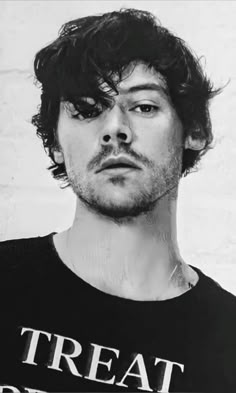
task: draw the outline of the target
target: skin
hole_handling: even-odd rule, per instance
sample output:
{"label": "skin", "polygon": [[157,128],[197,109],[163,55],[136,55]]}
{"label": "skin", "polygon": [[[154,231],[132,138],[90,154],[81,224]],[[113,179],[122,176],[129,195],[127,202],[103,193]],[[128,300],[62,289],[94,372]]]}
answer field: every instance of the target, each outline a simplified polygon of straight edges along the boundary
{"label": "skin", "polygon": [[[117,86],[119,94],[113,96],[111,105],[96,116],[90,112],[89,118],[85,118],[69,103],[61,102],[57,133],[61,151],[55,151],[55,160],[59,163],[64,162],[72,188],[77,197],[76,213],[71,228],[54,236],[55,247],[61,259],[74,273],[93,286],[107,293],[136,300],[164,300],[178,296],[190,289],[188,284],[195,285],[198,279],[197,274],[183,261],[178,248],[176,232],[176,209],[179,180],[181,176],[181,168],[183,149],[188,148],[191,140],[183,141],[183,127],[172,104],[163,78],[154,70],[142,63],[132,64],[125,70],[122,80]],[[98,172],[103,162],[109,158],[118,156],[130,158],[140,168],[124,172],[124,169]],[[152,88],[143,88],[148,84],[152,84]],[[91,96],[87,101],[93,103]]]}

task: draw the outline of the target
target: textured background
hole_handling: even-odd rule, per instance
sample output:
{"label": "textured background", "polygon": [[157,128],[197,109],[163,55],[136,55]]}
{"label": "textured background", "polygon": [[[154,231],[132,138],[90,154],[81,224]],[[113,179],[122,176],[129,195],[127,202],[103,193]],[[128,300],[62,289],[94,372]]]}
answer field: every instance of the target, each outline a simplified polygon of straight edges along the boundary
{"label": "textured background", "polygon": [[187,41],[197,54],[203,57],[202,61],[208,74],[217,86],[228,84],[221,95],[215,98],[211,106],[211,110],[215,140],[215,147],[203,160],[199,171],[188,176],[181,181],[180,189],[178,217],[180,249],[186,262],[200,267],[227,289],[236,294],[236,203],[236,182],[235,178],[236,140],[235,126],[236,122],[236,2],[224,1],[85,1],[1,1],[0,5],[0,95],[0,240],[5,239],[44,235],[52,231],[59,231],[69,226],[72,220],[75,204],[75,199],[70,190],[61,190],[46,169],[49,163],[33,127],[29,122],[39,103],[40,90],[35,87],[32,68],[33,58],[37,50],[54,39],[62,23],[92,13],[99,13],[118,9],[124,6],[149,10],[155,14],[165,26]]}

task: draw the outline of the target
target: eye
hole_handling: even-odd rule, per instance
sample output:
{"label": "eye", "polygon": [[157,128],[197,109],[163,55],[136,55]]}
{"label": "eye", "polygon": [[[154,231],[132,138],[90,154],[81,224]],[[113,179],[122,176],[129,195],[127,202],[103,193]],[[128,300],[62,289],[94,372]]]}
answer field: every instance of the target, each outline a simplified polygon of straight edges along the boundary
{"label": "eye", "polygon": [[88,119],[92,119],[98,117],[102,112],[104,108],[103,107],[100,103],[89,103],[88,100],[81,100],[75,103],[66,102],[65,105],[66,110],[67,110],[70,117],[77,119],[81,121]]}
{"label": "eye", "polygon": [[143,104],[136,106],[133,110],[138,113],[149,114],[153,114],[158,111],[159,107],[154,105],[148,104]]}
{"label": "eye", "polygon": [[98,117],[101,114],[102,110],[102,109],[97,107],[92,106],[88,108],[79,109],[75,110],[75,112],[71,114],[72,118],[76,118],[80,120],[90,119]]}

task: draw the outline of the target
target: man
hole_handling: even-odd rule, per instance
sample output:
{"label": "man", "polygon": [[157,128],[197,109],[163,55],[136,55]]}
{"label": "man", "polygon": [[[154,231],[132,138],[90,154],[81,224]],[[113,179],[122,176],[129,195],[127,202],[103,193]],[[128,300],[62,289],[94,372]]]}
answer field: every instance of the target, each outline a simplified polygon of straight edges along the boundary
{"label": "man", "polygon": [[2,392],[81,391],[236,392],[235,351],[236,299],[198,269],[184,262],[178,249],[176,229],[176,210],[179,179],[191,171],[213,142],[208,107],[210,99],[217,93],[203,72],[198,61],[184,42],[159,25],[149,12],[130,9],[82,18],[66,23],[55,41],[40,51],[35,57],[35,74],[42,87],[41,106],[38,114],[33,117],[33,122],[53,163],[50,168],[54,177],[71,186],[77,198],[77,205],[73,225],[66,231],[36,238],[5,241],[1,245],[2,298],[1,311],[2,319],[0,341],[0,383]]}

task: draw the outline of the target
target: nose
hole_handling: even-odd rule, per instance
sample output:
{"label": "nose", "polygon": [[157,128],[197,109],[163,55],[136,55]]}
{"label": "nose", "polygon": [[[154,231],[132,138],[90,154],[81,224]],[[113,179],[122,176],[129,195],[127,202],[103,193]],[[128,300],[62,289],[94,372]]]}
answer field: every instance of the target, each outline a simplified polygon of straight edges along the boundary
{"label": "nose", "polygon": [[122,109],[118,105],[114,105],[111,109],[107,110],[102,131],[100,135],[100,143],[103,145],[118,145],[122,142],[128,144],[132,143],[133,135],[129,123],[127,116]]}

